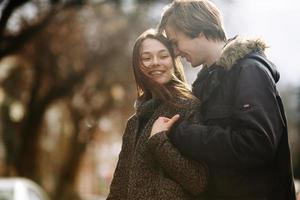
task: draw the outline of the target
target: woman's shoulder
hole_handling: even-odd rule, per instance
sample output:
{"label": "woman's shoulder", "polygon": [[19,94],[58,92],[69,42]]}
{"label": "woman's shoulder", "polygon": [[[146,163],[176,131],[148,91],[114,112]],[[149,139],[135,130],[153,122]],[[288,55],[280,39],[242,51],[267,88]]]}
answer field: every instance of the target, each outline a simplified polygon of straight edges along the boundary
{"label": "woman's shoulder", "polygon": [[127,122],[127,124],[131,124],[135,122],[137,120],[137,116],[136,112],[134,113],[128,117]]}

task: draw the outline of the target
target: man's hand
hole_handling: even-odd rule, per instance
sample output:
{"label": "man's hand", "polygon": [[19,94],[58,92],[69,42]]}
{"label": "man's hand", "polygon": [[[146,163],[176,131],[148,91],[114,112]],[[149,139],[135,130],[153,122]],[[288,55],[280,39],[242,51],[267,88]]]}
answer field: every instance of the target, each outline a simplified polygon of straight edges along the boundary
{"label": "man's hand", "polygon": [[174,115],[171,119],[166,117],[159,117],[154,123],[152,127],[151,133],[150,137],[151,137],[156,134],[163,131],[168,131],[172,126],[179,118],[180,117],[179,114],[175,114],[177,115]]}

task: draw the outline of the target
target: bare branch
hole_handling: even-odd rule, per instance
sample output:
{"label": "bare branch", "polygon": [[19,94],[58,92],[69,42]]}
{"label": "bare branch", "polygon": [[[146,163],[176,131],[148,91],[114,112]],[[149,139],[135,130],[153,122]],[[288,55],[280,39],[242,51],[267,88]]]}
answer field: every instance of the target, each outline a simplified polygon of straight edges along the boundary
{"label": "bare branch", "polygon": [[24,43],[25,43],[36,34],[40,32],[41,30],[47,26],[51,19],[54,15],[55,10],[53,10],[50,12],[44,17],[36,23],[35,24],[25,28],[17,35],[13,36],[3,36],[1,41],[0,39],[0,58],[1,58],[9,54],[14,52],[24,45]]}
{"label": "bare branch", "polygon": [[4,31],[6,27],[8,21],[10,17],[14,11],[16,9],[20,6],[29,1],[27,0],[9,0],[6,6],[3,10],[2,15],[0,19],[0,40],[4,34]]}
{"label": "bare branch", "polygon": [[30,39],[46,27],[54,16],[61,11],[65,9],[71,8],[75,6],[81,5],[86,1],[69,1],[65,3],[58,4],[59,0],[56,0],[51,3],[53,3],[52,7],[49,12],[37,22],[24,28],[16,35],[5,35],[4,33],[7,22],[9,18],[15,9],[20,6],[29,1],[27,0],[10,0],[3,12],[0,21],[0,58],[1,58],[16,51],[20,48]]}

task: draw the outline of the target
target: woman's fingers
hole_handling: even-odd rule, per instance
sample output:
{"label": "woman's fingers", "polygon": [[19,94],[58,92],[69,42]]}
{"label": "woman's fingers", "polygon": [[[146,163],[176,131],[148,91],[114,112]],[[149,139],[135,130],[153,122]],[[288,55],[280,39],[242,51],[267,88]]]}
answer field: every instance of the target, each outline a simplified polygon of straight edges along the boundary
{"label": "woman's fingers", "polygon": [[181,115],[177,114],[175,115],[170,119],[168,120],[167,125],[170,129],[174,123],[181,117],[179,116]]}
{"label": "woman's fingers", "polygon": [[174,115],[171,119],[166,117],[159,117],[154,123],[152,127],[151,134],[151,136],[155,135],[155,134],[160,132],[163,131],[168,131],[172,126],[180,117],[177,113],[176,115]]}

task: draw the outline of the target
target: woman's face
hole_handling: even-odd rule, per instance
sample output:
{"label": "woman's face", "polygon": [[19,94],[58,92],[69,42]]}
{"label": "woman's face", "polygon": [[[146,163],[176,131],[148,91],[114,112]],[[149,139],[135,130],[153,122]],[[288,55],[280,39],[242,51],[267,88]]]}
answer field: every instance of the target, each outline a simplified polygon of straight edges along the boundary
{"label": "woman's face", "polygon": [[168,83],[171,79],[173,74],[174,74],[174,67],[171,55],[167,48],[160,42],[158,40],[150,38],[146,38],[142,43],[141,48],[141,60],[141,71],[147,76],[160,84],[164,84]]}

